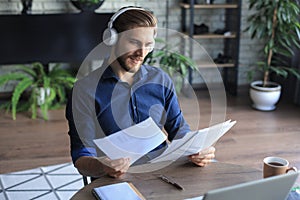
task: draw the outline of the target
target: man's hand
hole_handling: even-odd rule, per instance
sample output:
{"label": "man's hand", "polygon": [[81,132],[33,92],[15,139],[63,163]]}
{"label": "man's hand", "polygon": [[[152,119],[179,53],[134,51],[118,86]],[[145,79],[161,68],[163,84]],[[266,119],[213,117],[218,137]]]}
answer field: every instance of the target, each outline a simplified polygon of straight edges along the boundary
{"label": "man's hand", "polygon": [[110,160],[110,159],[106,157],[99,158],[99,160],[102,163],[103,167],[103,171],[110,176],[117,178],[121,176],[125,173],[126,173],[130,165],[130,159],[128,158],[122,158],[114,160]]}
{"label": "man's hand", "polygon": [[207,165],[212,162],[212,159],[215,158],[215,147],[212,146],[208,148],[201,151],[196,154],[190,155],[189,158],[193,163],[199,166],[203,167]]}

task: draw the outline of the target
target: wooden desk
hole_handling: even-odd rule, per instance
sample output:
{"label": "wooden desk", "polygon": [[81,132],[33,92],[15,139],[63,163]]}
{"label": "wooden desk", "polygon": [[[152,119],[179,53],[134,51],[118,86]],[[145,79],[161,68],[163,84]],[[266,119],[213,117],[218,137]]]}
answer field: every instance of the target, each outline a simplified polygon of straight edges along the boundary
{"label": "wooden desk", "polygon": [[[243,166],[217,162],[218,163],[213,163],[206,167],[198,167],[187,161],[178,161],[162,169],[156,171],[144,173],[128,173],[119,179],[112,178],[106,176],[96,180],[83,188],[72,197],[72,200],[76,200],[89,199],[93,200],[95,199],[91,192],[92,188],[104,185],[126,181],[132,182],[141,193],[148,199],[167,200],[172,199],[172,200],[188,198],[199,196],[210,190],[223,187],[259,179],[262,179],[262,172],[256,169]],[[178,190],[173,186],[164,182],[157,177],[161,174],[163,174],[171,178],[184,187],[184,190]]]}

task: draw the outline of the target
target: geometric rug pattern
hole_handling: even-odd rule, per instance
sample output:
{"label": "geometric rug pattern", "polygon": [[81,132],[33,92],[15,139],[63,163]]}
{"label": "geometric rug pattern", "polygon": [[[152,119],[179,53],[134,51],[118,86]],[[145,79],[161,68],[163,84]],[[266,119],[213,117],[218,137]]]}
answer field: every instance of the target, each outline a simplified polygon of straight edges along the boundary
{"label": "geometric rug pattern", "polygon": [[80,189],[84,186],[82,176],[78,172],[71,162],[68,163],[43,167],[22,171],[5,174],[0,174],[0,200],[64,200],[69,199]]}

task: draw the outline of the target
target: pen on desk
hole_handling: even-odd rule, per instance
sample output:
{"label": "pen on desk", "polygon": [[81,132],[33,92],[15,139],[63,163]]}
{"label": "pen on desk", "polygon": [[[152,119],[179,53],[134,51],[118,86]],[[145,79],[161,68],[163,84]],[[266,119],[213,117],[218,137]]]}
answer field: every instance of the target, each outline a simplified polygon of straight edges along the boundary
{"label": "pen on desk", "polygon": [[160,175],[159,178],[165,182],[170,184],[177,188],[177,189],[184,190],[184,188],[180,185],[174,181],[164,175]]}

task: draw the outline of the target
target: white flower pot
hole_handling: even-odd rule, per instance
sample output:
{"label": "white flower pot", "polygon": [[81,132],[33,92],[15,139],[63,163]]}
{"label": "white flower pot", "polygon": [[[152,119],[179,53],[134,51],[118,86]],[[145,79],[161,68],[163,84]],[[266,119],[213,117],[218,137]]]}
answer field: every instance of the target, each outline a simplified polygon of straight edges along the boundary
{"label": "white flower pot", "polygon": [[262,87],[262,81],[255,81],[250,84],[250,97],[252,101],[253,102],[252,107],[258,110],[265,111],[271,111],[275,109],[276,108],[276,104],[279,100],[281,93],[281,86],[278,84],[274,82],[268,82],[268,87]]}
{"label": "white flower pot", "polygon": [[46,88],[40,87],[41,88],[36,88],[37,98],[37,103],[39,106],[45,103],[46,96],[49,96],[50,94],[50,88]]}

